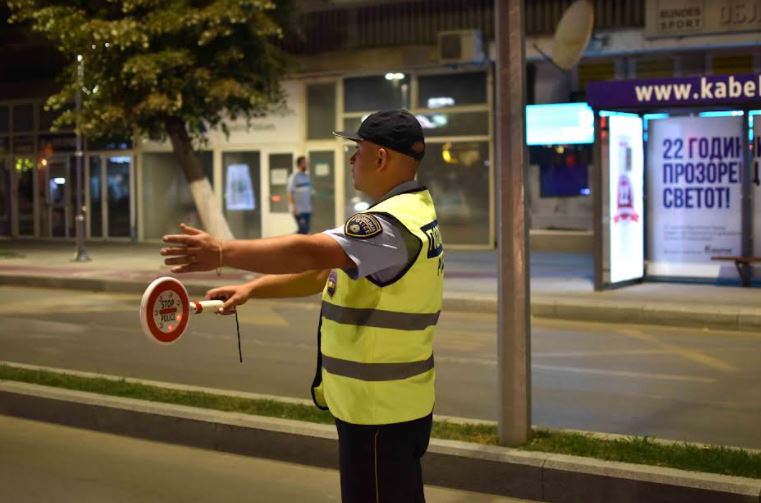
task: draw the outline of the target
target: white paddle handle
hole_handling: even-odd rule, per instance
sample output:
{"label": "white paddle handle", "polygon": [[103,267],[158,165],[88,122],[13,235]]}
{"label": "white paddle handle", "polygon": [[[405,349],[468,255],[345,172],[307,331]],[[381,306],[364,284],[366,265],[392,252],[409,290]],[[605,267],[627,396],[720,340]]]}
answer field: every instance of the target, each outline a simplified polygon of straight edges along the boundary
{"label": "white paddle handle", "polygon": [[190,310],[191,314],[198,314],[207,312],[212,313],[216,312],[219,308],[223,306],[224,302],[220,300],[204,300],[200,301],[190,301]]}

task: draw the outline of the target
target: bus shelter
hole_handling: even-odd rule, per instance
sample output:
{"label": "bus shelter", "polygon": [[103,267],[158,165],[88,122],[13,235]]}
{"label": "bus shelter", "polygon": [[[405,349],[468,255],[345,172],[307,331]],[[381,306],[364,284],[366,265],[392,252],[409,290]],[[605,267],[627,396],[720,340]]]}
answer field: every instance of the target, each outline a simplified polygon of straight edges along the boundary
{"label": "bus shelter", "polygon": [[639,80],[593,82],[588,85],[587,99],[595,113],[595,171],[593,178],[595,253],[595,290],[629,285],[644,280],[742,283],[750,286],[754,261],[761,257],[761,192],[759,170],[761,162],[761,73]]}

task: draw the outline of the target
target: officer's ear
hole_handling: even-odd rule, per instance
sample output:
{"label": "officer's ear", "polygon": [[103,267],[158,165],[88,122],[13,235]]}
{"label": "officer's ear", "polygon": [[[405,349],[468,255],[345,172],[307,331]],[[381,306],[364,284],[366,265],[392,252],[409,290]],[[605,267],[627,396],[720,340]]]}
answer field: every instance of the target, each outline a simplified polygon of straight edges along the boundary
{"label": "officer's ear", "polygon": [[382,147],[378,149],[377,154],[377,167],[378,169],[382,169],[386,166],[388,159],[388,152],[384,147],[383,149]]}

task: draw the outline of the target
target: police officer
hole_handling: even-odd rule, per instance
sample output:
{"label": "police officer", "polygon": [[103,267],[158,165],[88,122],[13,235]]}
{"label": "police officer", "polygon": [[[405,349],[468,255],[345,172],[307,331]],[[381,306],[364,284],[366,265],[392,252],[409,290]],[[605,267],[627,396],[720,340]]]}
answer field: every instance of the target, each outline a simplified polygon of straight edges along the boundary
{"label": "police officer", "polygon": [[246,241],[240,240],[220,242],[205,232],[181,224],[182,234],[164,236],[169,246],[160,250],[175,273],[210,270],[223,265],[268,274],[248,283],[211,289],[205,297],[226,299],[220,313],[229,313],[248,299],[304,296],[322,292],[317,373],[311,392],[317,406],[329,409],[335,419],[339,440],[339,457],[342,498],[344,502],[424,502],[421,459],[427,449],[431,430],[435,375],[432,348],[433,333],[441,310],[443,287],[443,245],[430,192],[415,181],[416,172],[425,150],[424,137],[419,122],[406,109],[376,112],[365,119],[356,133],[333,133],[357,143],[350,161],[354,186],[377,202],[371,208],[351,216],[342,227],[311,235],[295,235]]}

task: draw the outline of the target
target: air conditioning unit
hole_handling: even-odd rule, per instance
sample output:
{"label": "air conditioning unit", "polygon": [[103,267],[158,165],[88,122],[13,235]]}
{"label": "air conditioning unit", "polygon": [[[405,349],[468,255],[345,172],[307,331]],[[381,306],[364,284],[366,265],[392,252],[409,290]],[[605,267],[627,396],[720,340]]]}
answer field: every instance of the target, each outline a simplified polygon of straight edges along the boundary
{"label": "air conditioning unit", "polygon": [[483,49],[482,35],[480,30],[458,30],[456,31],[444,31],[438,33],[438,50],[439,62],[445,64],[483,63],[485,56]]}

